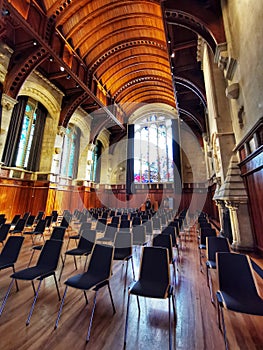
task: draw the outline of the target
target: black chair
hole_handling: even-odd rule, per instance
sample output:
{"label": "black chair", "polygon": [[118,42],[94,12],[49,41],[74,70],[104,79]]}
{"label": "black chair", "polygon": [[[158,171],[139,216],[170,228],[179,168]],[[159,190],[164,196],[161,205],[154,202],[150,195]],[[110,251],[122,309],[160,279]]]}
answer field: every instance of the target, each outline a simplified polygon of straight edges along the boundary
{"label": "black chair", "polygon": [[234,253],[218,252],[216,255],[216,262],[218,273],[218,277],[219,289],[216,294],[218,307],[218,322],[220,330],[222,330],[220,318],[222,320],[223,332],[226,350],[228,347],[227,337],[223,309],[246,314],[263,316],[263,299],[259,296],[252,273],[251,260],[247,255]]}
{"label": "black chair", "polygon": [[216,231],[215,229],[207,228],[205,229],[201,229],[200,233],[199,244],[198,246],[199,250],[199,255],[200,267],[200,271],[203,271],[202,266],[202,259],[203,255],[202,252],[206,250],[206,238],[211,236],[214,237],[216,236]]}
{"label": "black chair", "polygon": [[[65,232],[66,229],[63,227],[61,227],[57,226],[59,227],[54,227],[52,231],[51,235],[49,239],[52,240],[57,240],[62,241],[64,240]],[[28,266],[29,267],[32,261],[35,251],[41,251],[43,247],[43,245],[37,245],[32,247],[32,253],[29,261]],[[63,259],[62,257],[62,261],[63,263]]]}
{"label": "black chair", "polygon": [[76,270],[77,270],[76,256],[86,256],[86,262],[85,260],[84,271],[85,269],[89,253],[90,254],[91,254],[94,244],[96,240],[96,230],[90,230],[86,231],[83,231],[82,234],[79,239],[77,247],[70,250],[68,250],[64,253],[64,257],[62,266],[59,278],[60,281],[65,264],[67,255],[73,256]]}
{"label": "black chair", "polygon": [[170,234],[169,235],[163,234],[157,234],[157,235],[153,237],[152,245],[156,247],[162,247],[168,249],[169,255],[169,263],[173,266],[174,274],[174,286],[176,283],[176,274],[175,263],[175,259],[173,255],[172,238]]}
{"label": "black chair", "polygon": [[[115,239],[117,231],[117,227],[113,226],[112,226],[109,224],[108,224],[104,233],[103,237],[98,238],[97,241],[97,242],[106,243],[113,243]],[[113,225],[115,225],[114,223]]]}
{"label": "black chair", "polygon": [[3,217],[5,216],[0,216],[0,226],[6,223],[7,218]]}
{"label": "black chair", "polygon": [[68,241],[66,249],[67,251],[71,240],[73,240],[77,241],[80,237],[83,231],[87,231],[91,229],[92,223],[90,222],[83,222],[80,227],[78,233],[71,235],[68,236]]}
{"label": "black chair", "polygon": [[107,220],[108,219],[102,218],[97,220],[96,229],[97,232],[104,232],[107,224]]}
{"label": "black chair", "polygon": [[52,223],[52,215],[46,215],[44,221],[45,219],[45,230],[46,228],[49,232],[50,231]]}
{"label": "black chair", "polygon": [[46,226],[46,220],[44,219],[40,219],[35,227],[32,231],[26,231],[25,230],[24,235],[28,235],[31,236],[32,242],[32,244],[34,244],[34,240],[36,236],[41,236],[45,241],[44,236],[44,234]]}
{"label": "black chair", "polygon": [[162,231],[161,234],[166,234],[171,236],[172,240],[172,246],[176,248],[177,250],[178,260],[180,260],[179,248],[179,244],[177,243],[175,227],[171,226],[169,226],[165,227]]}
{"label": "black chair", "polygon": [[128,267],[128,262],[131,260],[132,269],[133,273],[133,278],[135,281],[135,276],[133,259],[132,252],[132,236],[130,232],[122,231],[120,231],[116,234],[114,254],[113,260],[118,261],[125,261],[127,262],[126,267],[125,279],[124,290],[125,293],[126,289],[127,277]]}
{"label": "black chair", "polygon": [[111,223],[116,224],[117,224],[117,227],[119,225],[120,221],[120,216],[112,216],[111,219]]}
{"label": "black chair", "polygon": [[136,226],[132,227],[133,241],[133,245],[137,246],[143,246],[147,245],[148,242],[146,238],[146,229],[144,225],[139,225],[141,226]]}
{"label": "black chair", "polygon": [[130,220],[123,220],[120,222],[119,229],[123,231],[127,231],[129,232],[131,225],[131,224]]}
{"label": "black chair", "polygon": [[35,222],[35,215],[30,215],[27,220],[26,223],[25,227],[28,228],[32,228],[34,226]]}
{"label": "black chair", "polygon": [[20,233],[22,236],[23,232],[24,228],[25,228],[26,220],[24,219],[19,219],[16,224],[14,228],[10,230],[9,231],[10,234],[16,234]]}
{"label": "black chair", "polygon": [[51,214],[52,216],[52,224],[55,224],[56,223],[58,218],[58,214],[57,210],[53,210]]}
{"label": "black chair", "polygon": [[[24,237],[20,236],[9,236],[6,243],[1,252],[0,257],[0,270],[12,267],[14,274],[15,272],[14,264],[16,263],[24,240]],[[17,280],[16,282],[16,287],[18,291],[18,289]]]}
{"label": "black chair", "polygon": [[170,282],[169,265],[169,256],[168,249],[160,247],[143,247],[142,256],[138,281],[133,284],[129,289],[127,307],[124,341],[124,348],[126,345],[129,313],[130,297],[132,295],[136,295],[139,313],[140,314],[139,296],[150,298],[168,299],[169,317],[169,349],[172,350],[172,329],[170,300],[172,299],[174,318],[175,323],[175,304],[173,287]]}
{"label": "black chair", "polygon": [[87,335],[86,342],[88,342],[90,338],[92,323],[95,310],[97,293],[103,287],[107,285],[109,292],[114,313],[116,312],[114,304],[110,287],[109,280],[111,276],[111,269],[114,249],[113,246],[107,245],[101,245],[95,244],[92,253],[88,267],[87,272],[70,277],[65,283],[66,286],[58,313],[57,318],[55,325],[55,330],[58,326],[58,324],[61,314],[68,287],[82,290],[87,304],[88,302],[87,298],[86,291],[91,290],[95,291],[94,302]]}
{"label": "black chair", "polygon": [[37,222],[42,219],[44,215],[44,211],[39,211],[36,216],[35,219],[35,224],[39,223]]}
{"label": "black chair", "polygon": [[[61,251],[63,241],[49,240],[45,242],[45,243],[39,257],[38,261],[36,265],[16,272],[10,276],[12,279],[5,296],[0,309],[0,315],[1,315],[5,306],[13,284],[17,280],[24,280],[31,281],[34,293],[34,299],[25,325],[29,325],[30,321],[38,296],[42,281],[46,278],[50,276],[54,276],[57,292],[60,301],[60,296],[57,282],[55,272],[57,268],[59,258]],[[40,280],[36,291],[35,289],[34,280]]]}
{"label": "black chair", "polygon": [[4,244],[4,242],[8,234],[11,227],[11,224],[2,224],[0,227],[0,244],[1,242],[3,246]]}
{"label": "black chair", "polygon": [[132,219],[132,226],[138,226],[142,224],[141,218],[138,216],[134,216]]}
{"label": "black chair", "polygon": [[11,228],[12,228],[16,225],[18,221],[21,217],[21,214],[15,214],[10,223],[11,224]]}
{"label": "black chair", "polygon": [[155,231],[161,231],[161,219],[157,217],[153,217],[152,219],[153,229]]}
{"label": "black chair", "polygon": [[209,235],[206,239],[207,258],[206,263],[206,268],[207,284],[209,288],[210,292],[211,298],[212,303],[214,303],[214,300],[212,288],[211,281],[209,277],[209,269],[216,269],[216,253],[219,252],[230,252],[230,247],[228,239],[224,237],[210,236]]}

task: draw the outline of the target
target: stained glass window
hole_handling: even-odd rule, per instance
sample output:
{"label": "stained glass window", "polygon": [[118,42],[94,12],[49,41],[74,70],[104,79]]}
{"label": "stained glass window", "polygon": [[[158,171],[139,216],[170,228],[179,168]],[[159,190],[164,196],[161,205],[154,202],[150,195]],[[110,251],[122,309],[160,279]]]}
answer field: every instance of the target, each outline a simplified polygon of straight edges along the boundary
{"label": "stained glass window", "polygon": [[80,131],[78,127],[71,125],[69,125],[65,133],[63,143],[63,147],[61,165],[61,172],[60,170],[61,175],[65,177],[76,178],[77,174],[77,168],[79,153],[79,143]]}
{"label": "stained glass window", "polygon": [[158,183],[173,182],[174,178],[173,171],[172,137],[171,119],[166,118],[165,116],[153,114],[136,122],[135,126],[134,149],[134,179],[135,183]]}
{"label": "stained glass window", "polygon": [[35,129],[36,118],[37,118],[36,112],[37,106],[37,102],[32,100],[29,100],[25,110],[24,120],[23,121],[21,134],[20,139],[18,146],[18,150],[15,165],[18,167],[22,167],[26,168],[28,164],[28,161],[31,147]]}

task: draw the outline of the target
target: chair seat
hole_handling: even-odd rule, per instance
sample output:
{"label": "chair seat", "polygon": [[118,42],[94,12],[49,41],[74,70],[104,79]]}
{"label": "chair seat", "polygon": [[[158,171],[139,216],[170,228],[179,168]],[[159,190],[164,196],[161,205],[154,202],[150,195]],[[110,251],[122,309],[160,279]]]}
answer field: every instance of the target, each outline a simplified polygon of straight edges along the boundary
{"label": "chair seat", "polygon": [[80,234],[75,234],[77,235],[73,235],[69,236],[69,239],[79,239],[80,238]]}
{"label": "chair seat", "polygon": [[79,248],[76,248],[66,251],[66,253],[64,254],[69,255],[86,255],[91,253],[91,250],[83,249]]}
{"label": "chair seat", "polygon": [[6,268],[10,267],[14,265],[11,258],[10,257],[10,262],[9,260],[5,258],[1,258],[1,255],[0,257],[0,270]]}
{"label": "chair seat", "polygon": [[146,282],[142,282],[138,281],[132,287],[130,291],[131,294],[137,295],[145,297],[156,298],[166,298],[168,295],[168,290],[167,285],[163,286],[155,284],[157,283]]}
{"label": "chair seat", "polygon": [[216,262],[211,260],[207,260],[209,261],[206,261],[206,264],[208,268],[216,269]]}
{"label": "chair seat", "polygon": [[69,278],[65,283],[68,286],[79,289],[84,290],[88,290],[92,288],[93,286],[95,287],[98,283],[100,284],[102,283],[101,278],[99,275],[95,275],[88,272],[82,274],[78,274],[74,276]]}
{"label": "chair seat", "polygon": [[219,301],[220,302],[224,304],[228,310],[236,311],[237,312],[249,314],[262,316],[263,312],[263,300],[259,296],[255,295],[251,298],[247,295],[241,295],[233,297],[230,295],[224,292],[217,292],[217,297]]}
{"label": "chair seat", "polygon": [[35,250],[40,250],[38,251],[42,250],[43,246],[44,245],[36,245],[38,246],[33,246],[32,249]]}
{"label": "chair seat", "polygon": [[14,273],[9,277],[14,278],[20,280],[33,280],[41,276],[46,276],[50,273],[53,273],[53,269],[46,266],[40,267],[42,266],[32,266],[34,267],[27,268]]}
{"label": "chair seat", "polygon": [[113,260],[127,260],[131,258],[133,256],[129,254],[128,255],[123,253],[124,252],[118,251],[117,250],[115,247],[114,257]]}

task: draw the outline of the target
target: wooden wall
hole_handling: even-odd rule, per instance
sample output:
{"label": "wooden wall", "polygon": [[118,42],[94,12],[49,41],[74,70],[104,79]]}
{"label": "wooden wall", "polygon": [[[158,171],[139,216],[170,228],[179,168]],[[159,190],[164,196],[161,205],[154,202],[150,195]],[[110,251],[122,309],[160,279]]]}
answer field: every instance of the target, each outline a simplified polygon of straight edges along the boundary
{"label": "wooden wall", "polygon": [[262,254],[263,252],[263,198],[263,146],[262,146],[240,163],[240,167],[242,176],[244,178],[249,198],[249,207],[252,227],[253,227],[254,236],[256,247]]}
{"label": "wooden wall", "polygon": [[174,209],[179,211],[190,206],[191,212],[204,209],[210,214],[214,216],[211,192],[201,188],[193,193],[193,188],[184,188],[182,193],[175,194],[172,188],[168,189],[158,188],[155,186],[137,188],[135,195],[127,195],[125,189],[125,185],[117,185],[112,187],[101,185],[97,188],[93,187],[53,184],[46,181],[36,181],[5,178],[0,178],[0,213],[5,213],[9,221],[17,213],[23,215],[27,210],[36,215],[39,210],[44,210],[46,215],[51,214],[52,210],[57,210],[60,214],[66,209],[73,211],[77,209],[100,207],[127,208],[139,208],[143,209],[145,202],[149,197],[156,211],[167,197],[173,198]]}

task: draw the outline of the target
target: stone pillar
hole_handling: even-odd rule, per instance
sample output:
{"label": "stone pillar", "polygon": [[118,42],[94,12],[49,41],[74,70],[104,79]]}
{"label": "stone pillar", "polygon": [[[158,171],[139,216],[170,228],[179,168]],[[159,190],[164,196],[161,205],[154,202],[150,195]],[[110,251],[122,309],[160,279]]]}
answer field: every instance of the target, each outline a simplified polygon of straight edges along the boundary
{"label": "stone pillar", "polygon": [[0,159],[2,159],[3,152],[6,140],[8,130],[12,113],[14,106],[17,102],[18,101],[14,99],[3,93],[1,102],[2,108],[2,117],[1,124],[0,143]]}

